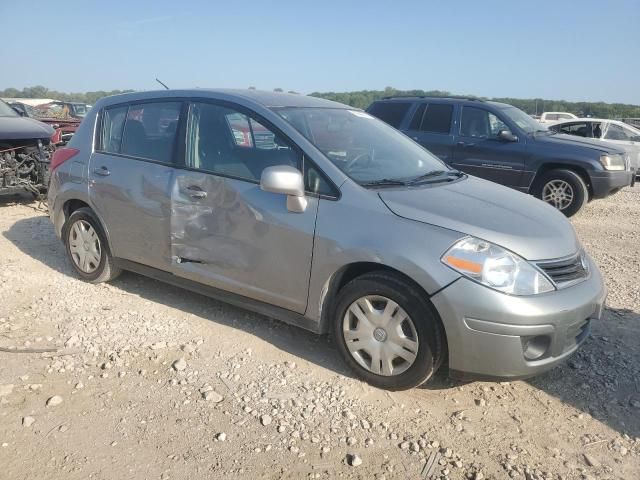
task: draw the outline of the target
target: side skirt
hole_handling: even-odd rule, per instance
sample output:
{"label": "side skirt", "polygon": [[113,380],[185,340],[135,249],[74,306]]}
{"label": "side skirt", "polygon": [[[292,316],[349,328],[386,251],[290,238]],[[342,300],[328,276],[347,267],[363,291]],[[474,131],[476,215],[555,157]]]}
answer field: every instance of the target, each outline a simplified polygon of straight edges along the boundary
{"label": "side skirt", "polygon": [[124,270],[130,271],[181,288],[251,311],[319,334],[319,323],[309,319],[303,315],[272,305],[249,298],[192,281],[158,269],[124,259],[114,258],[116,265]]}

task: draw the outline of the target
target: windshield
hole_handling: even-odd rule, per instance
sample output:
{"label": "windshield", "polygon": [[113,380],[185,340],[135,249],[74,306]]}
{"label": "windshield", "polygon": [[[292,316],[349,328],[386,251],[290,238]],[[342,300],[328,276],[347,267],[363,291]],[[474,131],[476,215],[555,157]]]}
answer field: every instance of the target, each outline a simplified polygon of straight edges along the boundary
{"label": "windshield", "polygon": [[273,108],[276,112],[308,139],[332,161],[341,171],[360,184],[380,182],[387,180],[409,181],[433,172],[445,172],[450,169],[436,157],[401,133],[379,120],[362,111],[328,108]]}
{"label": "windshield", "polygon": [[520,128],[524,131],[529,134],[536,132],[549,132],[548,128],[538,122],[523,111],[515,107],[509,106],[500,111]]}
{"label": "windshield", "polygon": [[4,101],[0,100],[0,117],[13,117],[18,116],[18,115],[14,109],[4,102]]}

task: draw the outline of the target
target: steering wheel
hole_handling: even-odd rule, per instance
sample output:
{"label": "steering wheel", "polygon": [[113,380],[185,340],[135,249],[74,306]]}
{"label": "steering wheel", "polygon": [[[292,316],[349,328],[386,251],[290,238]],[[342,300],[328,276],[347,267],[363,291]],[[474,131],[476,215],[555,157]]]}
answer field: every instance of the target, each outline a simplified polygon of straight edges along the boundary
{"label": "steering wheel", "polygon": [[356,156],[348,162],[345,166],[345,170],[350,171],[352,168],[354,166],[364,158],[370,157],[369,158],[369,162],[373,161],[374,155],[374,150],[372,147],[371,151],[362,153]]}

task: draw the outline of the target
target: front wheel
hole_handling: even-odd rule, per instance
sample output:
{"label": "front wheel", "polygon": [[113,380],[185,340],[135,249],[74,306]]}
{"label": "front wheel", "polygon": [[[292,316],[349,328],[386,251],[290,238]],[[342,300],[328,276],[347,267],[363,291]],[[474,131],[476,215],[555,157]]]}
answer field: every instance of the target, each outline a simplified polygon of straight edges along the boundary
{"label": "front wheel", "polygon": [[570,170],[557,169],[545,172],[536,183],[533,193],[536,197],[544,201],[562,212],[565,216],[570,217],[578,213],[587,202],[589,198],[589,194],[587,186],[581,176]]}
{"label": "front wheel", "polygon": [[354,279],[341,289],[338,295],[333,326],[337,346],[346,362],[357,375],[376,387],[392,390],[401,390],[415,387],[430,379],[442,362],[444,341],[441,327],[435,313],[422,293],[413,285],[396,275],[386,272],[373,272]]}

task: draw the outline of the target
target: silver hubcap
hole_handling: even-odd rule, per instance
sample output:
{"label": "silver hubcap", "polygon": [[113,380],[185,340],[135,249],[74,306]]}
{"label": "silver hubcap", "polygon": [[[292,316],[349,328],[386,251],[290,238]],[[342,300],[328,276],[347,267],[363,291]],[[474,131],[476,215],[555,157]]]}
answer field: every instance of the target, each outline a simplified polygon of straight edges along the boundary
{"label": "silver hubcap", "polygon": [[73,262],[82,271],[86,273],[92,273],[99,267],[101,256],[101,247],[99,238],[93,227],[87,222],[83,220],[78,220],[72,225],[69,235],[69,248]]}
{"label": "silver hubcap", "polygon": [[543,187],[542,199],[556,208],[560,210],[566,209],[572,202],[574,197],[574,193],[570,184],[562,180],[552,180]]}
{"label": "silver hubcap", "polygon": [[360,298],[348,308],[343,320],[343,334],[346,345],[353,358],[365,369],[375,374],[386,376],[399,375],[408,369],[415,361],[419,349],[418,338],[414,323],[405,311],[395,302],[385,297],[372,295]]}

